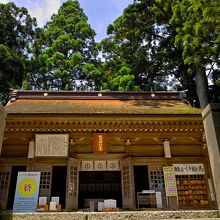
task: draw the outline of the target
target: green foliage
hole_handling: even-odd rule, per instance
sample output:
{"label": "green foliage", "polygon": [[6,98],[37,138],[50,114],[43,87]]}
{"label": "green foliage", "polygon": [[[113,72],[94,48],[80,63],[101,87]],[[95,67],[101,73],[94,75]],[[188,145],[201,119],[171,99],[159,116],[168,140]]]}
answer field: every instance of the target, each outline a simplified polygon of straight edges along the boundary
{"label": "green foliage", "polygon": [[[67,90],[79,89],[84,90],[116,90],[120,91],[159,90],[173,89],[188,90],[188,100],[192,103],[199,98],[200,103],[203,108],[210,100],[219,102],[220,80],[220,18],[220,0],[136,0],[124,10],[123,14],[107,27],[108,37],[98,44],[94,41],[95,33],[88,23],[88,20],[77,0],[67,0],[60,8],[57,14],[52,15],[51,20],[42,28],[36,28],[36,20],[29,15],[27,9],[17,7],[12,3],[0,4],[0,78],[1,82],[0,91],[7,101],[10,88],[40,89]],[[101,51],[104,56],[102,62],[98,57]],[[208,92],[208,79],[212,84]]]}
{"label": "green foliage", "polygon": [[[158,47],[157,43],[161,37],[157,34],[158,30],[155,26],[155,17],[153,16],[152,7],[153,5],[151,1],[143,3],[139,1],[136,1],[125,9],[122,16],[116,19],[113,24],[108,26],[107,31],[109,37],[102,40],[101,47],[105,58],[105,62],[103,65],[103,70],[107,75],[108,82],[105,85],[109,84],[109,89],[131,90],[151,90],[158,83],[161,85],[159,89],[166,89],[165,83],[161,82],[162,77],[161,66],[161,61],[156,58],[156,51]],[[114,83],[114,85],[110,84]]]}
{"label": "green foliage", "polygon": [[140,89],[139,87],[135,85],[134,78],[135,78],[134,75],[131,74],[131,70],[129,67],[123,66],[122,66],[120,70],[116,73],[112,75],[114,76],[112,77],[109,75],[108,81],[104,84],[104,90],[122,91],[139,91]]}
{"label": "green foliage", "polygon": [[[207,72],[212,79],[214,77],[213,72],[220,72],[219,65],[220,44],[218,43],[220,38],[220,2],[217,0],[200,0],[202,1],[194,0],[183,0],[177,2],[173,8],[173,15],[170,20],[170,24],[178,27],[176,29],[177,33],[175,37],[175,41],[177,45],[181,45],[183,49],[182,56],[184,63],[190,65],[195,72],[197,80],[197,92],[199,96],[201,106],[204,107],[208,104],[209,100],[207,74]],[[179,18],[181,18],[181,23],[178,22]],[[217,85],[214,80],[213,83]]]}
{"label": "green foliage", "polygon": [[31,17],[25,7],[18,8],[14,3],[0,4],[0,83],[0,92],[2,96],[1,100],[5,105],[9,98],[10,88],[20,88],[22,85],[22,81],[26,74],[26,65],[27,61],[30,51],[30,47],[32,43],[33,39],[35,35],[36,19]]}
{"label": "green foliage", "polygon": [[[122,77],[128,75],[128,73],[119,71],[124,66],[130,68],[129,75],[134,76],[134,83],[139,89],[143,90],[160,89],[164,90],[168,86],[174,89],[188,90],[188,95],[187,99],[192,103],[199,98],[201,106],[204,107],[207,103],[208,90],[207,71],[209,71],[209,77],[213,78],[214,70],[219,72],[219,25],[220,21],[219,16],[220,12],[219,1],[215,0],[207,1],[209,0],[183,0],[179,1],[171,0],[135,0],[133,4],[128,6],[120,17],[115,20],[113,24],[109,25],[107,29],[108,37],[101,42],[102,48],[106,61],[103,65],[103,69],[107,74],[107,81],[113,83],[108,88],[119,88]],[[212,80],[216,86],[218,80]],[[172,80],[168,82],[168,78],[172,78]]]}
{"label": "green foliage", "polygon": [[[101,78],[99,72],[99,62],[97,58],[98,52],[97,45],[94,40],[95,33],[94,31],[87,22],[87,18],[77,1],[68,0],[61,6],[57,14],[54,14],[44,28],[44,29],[36,40],[33,49],[34,56],[30,63],[29,72],[29,77],[31,80],[31,84],[32,88],[43,89],[47,89],[51,88],[56,90],[77,89],[77,88],[82,90],[87,89],[93,89],[100,88],[101,84]],[[41,50],[41,53],[36,52]]]}
{"label": "green foliage", "polygon": [[120,75],[117,77],[111,80],[110,83],[112,86],[112,90],[123,91],[138,90],[138,87],[134,86],[133,79],[134,81],[134,76],[129,74],[125,75]]}
{"label": "green foliage", "polygon": [[5,104],[9,97],[10,89],[11,88],[18,88],[22,85],[23,75],[20,73],[24,72],[24,67],[22,59],[6,46],[2,44],[0,44],[0,82],[1,80],[0,86],[0,90],[2,94],[2,99],[1,101]]}

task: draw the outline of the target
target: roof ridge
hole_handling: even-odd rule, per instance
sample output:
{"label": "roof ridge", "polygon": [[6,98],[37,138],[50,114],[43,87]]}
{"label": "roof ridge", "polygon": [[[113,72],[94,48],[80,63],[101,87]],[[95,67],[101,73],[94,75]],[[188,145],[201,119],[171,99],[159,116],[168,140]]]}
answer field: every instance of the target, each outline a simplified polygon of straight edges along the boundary
{"label": "roof ridge", "polygon": [[140,91],[136,92],[128,91],[130,92],[110,91],[55,91],[32,90],[31,90],[14,90],[12,93],[11,100],[9,101],[13,102],[19,99],[46,100],[180,100],[184,101],[185,95],[186,97],[185,91]]}

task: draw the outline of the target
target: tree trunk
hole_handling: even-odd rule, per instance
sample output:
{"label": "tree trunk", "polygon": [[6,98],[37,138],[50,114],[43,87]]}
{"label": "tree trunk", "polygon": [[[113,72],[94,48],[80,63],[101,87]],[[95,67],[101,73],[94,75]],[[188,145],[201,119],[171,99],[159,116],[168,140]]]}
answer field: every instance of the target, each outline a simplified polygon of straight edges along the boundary
{"label": "tree trunk", "polygon": [[201,108],[205,108],[209,103],[208,90],[208,82],[205,70],[205,68],[201,66],[201,67],[197,65],[196,68],[196,88],[199,99],[200,105]]}

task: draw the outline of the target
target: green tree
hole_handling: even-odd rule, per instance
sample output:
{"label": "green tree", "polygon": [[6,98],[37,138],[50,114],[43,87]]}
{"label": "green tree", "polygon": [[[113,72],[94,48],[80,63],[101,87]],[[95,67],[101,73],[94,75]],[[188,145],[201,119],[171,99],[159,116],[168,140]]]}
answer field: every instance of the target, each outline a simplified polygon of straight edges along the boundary
{"label": "green tree", "polygon": [[[130,80],[128,84],[133,86],[124,85],[123,91],[128,89],[132,90],[149,90],[153,89],[162,90],[166,89],[166,85],[162,81],[166,81],[166,77],[161,71],[161,60],[155,58],[157,54],[155,53],[158,47],[157,43],[161,37],[158,33],[158,30],[155,26],[155,20],[152,14],[152,2],[150,1],[143,3],[137,1],[130,5],[124,10],[123,15],[116,19],[112,25],[109,25],[107,29],[108,37],[101,42],[102,50],[104,53],[105,61],[103,68],[107,75],[108,83],[105,84],[111,89],[113,80],[114,85],[119,85],[121,79],[128,78],[133,81],[131,85]],[[124,66],[130,69],[129,75],[134,77],[125,77],[124,74],[127,75],[124,71],[120,71]]]}
{"label": "green tree", "polygon": [[39,34],[34,45],[33,50],[34,56],[30,63],[29,79],[30,79],[32,88],[43,89],[56,89],[60,90],[79,89],[90,89],[99,88],[101,85],[100,80],[101,82],[102,75],[98,68],[99,62],[97,58],[98,52],[97,45],[94,39],[95,33],[88,23],[87,18],[80,6],[77,0],[68,0],[61,6],[57,14],[54,14],[44,28],[44,30],[39,30]]}
{"label": "green tree", "polygon": [[[183,63],[182,54],[182,48],[177,48],[175,45],[176,27],[169,24],[172,14],[172,8],[176,1],[160,1],[136,0],[133,4],[128,6],[124,11],[122,16],[115,20],[114,25],[109,25],[108,30],[109,37],[101,42],[104,53],[105,53],[106,61],[103,67],[109,78],[118,78],[119,70],[125,65],[131,69],[130,74],[134,75],[134,85],[142,90],[149,90],[153,89],[158,90],[165,90],[169,87],[172,87],[183,90],[188,89],[188,98],[193,104],[193,100],[197,98],[195,91],[195,82],[193,73],[190,75],[187,73],[188,65]],[[168,79],[172,77],[172,81]]]}
{"label": "green tree", "polygon": [[[156,59],[160,59],[162,64],[161,69],[165,74],[171,78],[169,85],[172,89],[177,90],[187,90],[187,100],[193,105],[198,105],[198,97],[196,92],[196,88],[195,73],[193,72],[188,73],[188,69],[190,68],[190,65],[185,63],[182,57],[183,49],[182,45],[176,45],[175,40],[177,33],[177,27],[183,24],[177,22],[176,24],[171,23],[170,21],[173,15],[173,9],[178,2],[174,0],[168,0],[162,1],[156,0],[153,5],[152,10],[156,23],[157,28],[159,29],[158,34],[159,32],[161,36],[156,53],[157,54]],[[147,0],[143,0],[141,2],[143,3]]]}
{"label": "green tree", "polygon": [[[207,96],[211,94],[208,90],[208,78],[213,81],[213,93],[218,92],[219,76],[219,14],[219,1],[214,0],[210,1],[199,1],[187,0],[182,0],[178,1],[172,0],[135,0],[134,3],[126,8],[122,16],[115,20],[113,24],[108,27],[109,38],[102,40],[102,47],[106,57],[106,61],[103,67],[109,78],[118,78],[119,71],[124,65],[131,69],[130,74],[134,75],[134,82],[137,87],[142,90],[148,90],[152,88],[161,89],[165,89],[169,86],[176,89],[188,90],[187,97],[191,104],[199,98],[200,104],[203,108],[208,102]],[[173,79],[167,83],[167,77]],[[209,69],[209,75],[206,73]]]}
{"label": "green tree", "polygon": [[6,46],[2,44],[0,44],[0,82],[1,80],[0,87],[1,97],[0,101],[2,101],[4,105],[9,99],[10,92],[10,88],[17,88],[21,87],[24,73],[24,64],[22,59],[17,55],[11,49]]}
{"label": "green tree", "polygon": [[209,94],[210,94],[208,86],[208,77],[213,81],[214,85],[214,89],[218,84],[219,77],[220,51],[220,2],[217,0],[183,0],[177,2],[173,8],[173,15],[170,20],[170,24],[178,26],[176,28],[177,34],[175,38],[175,44],[178,46],[183,48],[182,56],[185,64],[190,64],[188,71],[190,73],[194,72],[196,77],[196,88],[200,103],[200,105],[203,109],[211,100]]}
{"label": "green tree", "polygon": [[0,3],[0,80],[1,82],[0,87],[0,91],[2,98],[3,103],[6,103],[9,98],[10,88],[21,88],[23,79],[25,77],[26,71],[26,63],[30,51],[30,47],[32,42],[35,35],[36,19],[31,17],[28,12],[26,8],[22,7],[17,7],[14,3],[10,3],[4,4]]}

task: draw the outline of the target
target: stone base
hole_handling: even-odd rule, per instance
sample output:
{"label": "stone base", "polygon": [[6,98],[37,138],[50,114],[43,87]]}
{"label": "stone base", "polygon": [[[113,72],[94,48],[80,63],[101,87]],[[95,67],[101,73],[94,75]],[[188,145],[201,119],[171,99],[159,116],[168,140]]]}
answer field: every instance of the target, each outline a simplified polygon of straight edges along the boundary
{"label": "stone base", "polygon": [[48,213],[41,213],[17,214],[13,214],[8,212],[4,212],[0,213],[0,220],[59,220],[115,220],[154,220],[159,219],[157,220],[168,219],[201,219],[199,220],[206,219],[217,219],[219,217],[218,210],[198,210],[200,211],[190,210],[185,211],[181,210],[176,211],[134,211],[112,212],[70,212]]}

